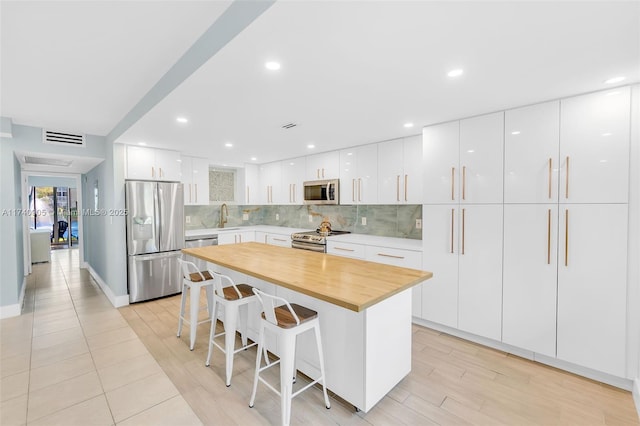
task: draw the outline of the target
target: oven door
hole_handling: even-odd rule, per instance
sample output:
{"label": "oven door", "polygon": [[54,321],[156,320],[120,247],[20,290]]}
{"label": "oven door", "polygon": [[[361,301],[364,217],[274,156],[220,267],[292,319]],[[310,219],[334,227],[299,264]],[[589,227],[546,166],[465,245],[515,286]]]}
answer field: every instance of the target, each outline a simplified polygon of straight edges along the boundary
{"label": "oven door", "polygon": [[292,249],[293,248],[302,249],[312,251],[323,253],[327,252],[326,251],[326,244],[308,243],[310,242],[297,241],[293,240],[291,244]]}

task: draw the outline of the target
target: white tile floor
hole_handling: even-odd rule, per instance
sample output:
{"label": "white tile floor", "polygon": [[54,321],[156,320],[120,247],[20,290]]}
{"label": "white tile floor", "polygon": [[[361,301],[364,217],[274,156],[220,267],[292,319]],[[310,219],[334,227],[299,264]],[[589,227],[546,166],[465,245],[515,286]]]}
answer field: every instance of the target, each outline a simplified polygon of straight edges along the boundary
{"label": "white tile floor", "polygon": [[33,273],[28,277],[23,315],[0,321],[0,425],[20,425],[198,425],[202,423],[121,315],[110,303],[86,271],[78,268],[78,251],[72,249],[52,251],[52,262],[34,265]]}

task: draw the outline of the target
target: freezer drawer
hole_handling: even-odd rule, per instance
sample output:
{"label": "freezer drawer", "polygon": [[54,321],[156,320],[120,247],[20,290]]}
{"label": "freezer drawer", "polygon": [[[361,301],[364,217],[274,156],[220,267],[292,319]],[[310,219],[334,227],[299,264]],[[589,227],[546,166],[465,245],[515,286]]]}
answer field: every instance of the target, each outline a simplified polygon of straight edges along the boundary
{"label": "freezer drawer", "polygon": [[181,291],[181,284],[182,278],[178,261],[181,256],[181,251],[174,251],[163,253],[145,255],[129,256],[128,261],[128,271],[129,299],[131,303],[143,301],[178,293]]}

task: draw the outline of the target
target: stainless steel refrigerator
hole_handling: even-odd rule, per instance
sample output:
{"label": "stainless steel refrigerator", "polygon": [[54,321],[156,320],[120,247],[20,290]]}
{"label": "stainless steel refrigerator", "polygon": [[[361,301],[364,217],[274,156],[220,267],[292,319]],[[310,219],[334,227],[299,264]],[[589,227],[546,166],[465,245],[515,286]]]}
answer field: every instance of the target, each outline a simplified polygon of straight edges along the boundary
{"label": "stainless steel refrigerator", "polygon": [[127,217],[128,289],[130,302],[138,302],[178,293],[181,291],[182,277],[178,261],[181,255],[181,250],[184,246],[184,223],[183,184],[175,182],[125,181],[125,201],[128,212]]}

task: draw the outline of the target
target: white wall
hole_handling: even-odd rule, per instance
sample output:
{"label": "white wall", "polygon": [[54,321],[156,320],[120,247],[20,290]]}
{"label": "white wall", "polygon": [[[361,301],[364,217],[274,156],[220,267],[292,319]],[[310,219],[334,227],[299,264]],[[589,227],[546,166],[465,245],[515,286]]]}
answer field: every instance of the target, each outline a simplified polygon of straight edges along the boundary
{"label": "white wall", "polygon": [[631,135],[630,173],[629,216],[629,247],[628,278],[629,282],[628,301],[628,367],[629,377],[634,378],[634,399],[640,417],[640,260],[640,135],[640,85],[632,86]]}

